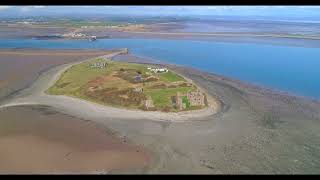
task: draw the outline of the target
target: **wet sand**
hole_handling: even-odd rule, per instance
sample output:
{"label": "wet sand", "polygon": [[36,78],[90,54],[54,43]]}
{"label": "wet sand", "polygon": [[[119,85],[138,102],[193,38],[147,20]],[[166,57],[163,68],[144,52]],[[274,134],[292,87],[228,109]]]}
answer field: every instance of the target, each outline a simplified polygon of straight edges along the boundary
{"label": "wet sand", "polygon": [[5,24],[0,24],[0,38],[13,38],[17,39],[22,38],[39,38],[50,39],[51,36],[53,41],[56,39],[55,34],[64,34],[64,33],[76,31],[84,33],[90,36],[97,36],[98,40],[106,38],[124,38],[163,39],[188,40],[203,41],[216,41],[221,42],[244,43],[257,43],[275,45],[285,45],[303,47],[309,47],[320,48],[320,41],[318,36],[314,35],[300,35],[294,34],[290,31],[282,31],[274,27],[272,31],[262,31],[258,29],[251,31],[244,31],[235,27],[231,28],[233,31],[222,31],[218,29],[212,30],[212,32],[198,32],[196,31],[184,32],[183,29],[185,25],[180,23],[172,23],[165,23],[151,24],[146,26],[144,31],[134,30],[129,31],[121,30],[116,30],[112,28],[97,27],[93,28],[80,28],[58,27],[41,27],[29,25],[20,25],[9,27]]}
{"label": "wet sand", "polygon": [[147,166],[150,160],[150,154],[140,146],[133,145],[125,138],[117,138],[112,132],[101,127],[91,121],[84,120],[60,113],[51,108],[44,106],[18,106],[0,109],[0,173],[76,173],[113,173],[118,171],[127,172],[141,172],[145,166]]}
{"label": "wet sand", "polygon": [[[101,126],[110,129],[120,137],[127,137],[132,143],[141,145],[152,152],[152,163],[145,169],[144,173],[168,173],[191,174],[205,173],[212,174],[320,174],[320,144],[319,140],[320,118],[320,102],[298,97],[292,96],[279,92],[258,87],[232,79],[212,74],[206,73],[190,68],[169,65],[172,69],[197,83],[213,97],[218,98],[222,103],[222,108],[219,113],[205,117],[196,117],[189,121],[177,123],[170,121],[153,121],[146,118],[134,119],[99,116],[94,113],[86,114],[70,111],[64,107],[56,110],[80,118],[90,119]],[[23,93],[12,98],[23,98]],[[30,89],[29,93],[38,89]]]}
{"label": "wet sand", "polygon": [[0,52],[0,100],[4,97],[21,89],[25,87],[37,78],[41,72],[45,71],[55,66],[63,64],[86,59],[92,57],[103,55],[107,53],[106,51],[98,50],[56,50],[16,49],[1,49]]}
{"label": "wet sand", "polygon": [[30,38],[40,36],[46,36],[56,34],[61,34],[69,32],[73,30],[72,28],[60,27],[42,27],[26,25],[10,25],[2,23],[0,25],[0,38]]}
{"label": "wet sand", "polygon": [[169,67],[191,79],[205,89],[211,96],[216,97],[222,101],[222,110],[217,114],[207,117],[202,117],[186,123],[152,122],[142,119],[140,124],[127,121],[123,123],[118,121],[108,120],[106,124],[117,131],[127,134],[138,142],[143,142],[156,153],[158,161],[149,169],[148,173],[178,173],[187,174],[191,173],[226,174],[320,174],[320,146],[319,137],[320,121],[320,102],[290,95],[280,92],[255,86],[236,80],[213,74],[203,72],[190,68],[172,65]]}
{"label": "wet sand", "polygon": [[[119,137],[113,132],[103,126],[95,124],[91,121],[60,113],[52,107],[42,106],[17,106],[0,109],[0,173],[8,174],[17,173],[115,173],[119,172],[126,173],[134,172],[137,173],[142,172],[151,160],[150,153],[140,146],[132,144],[126,137]],[[24,49],[6,50],[2,49],[0,52],[0,71],[2,83],[0,89],[0,102],[10,99],[19,94],[20,90],[26,88],[42,74],[49,69],[56,66],[67,63],[80,61],[90,58],[108,54],[113,51],[87,50],[48,50]]]}
{"label": "wet sand", "polygon": [[[15,98],[4,103],[1,107],[5,107],[28,104],[41,104],[54,107],[58,109],[63,109],[69,111],[67,112],[73,114],[75,113],[85,118],[89,114],[94,114],[94,116],[109,118],[123,118],[135,120],[143,118],[159,121],[163,121],[182,122],[191,120],[197,117],[209,116],[220,111],[220,105],[219,100],[207,95],[208,107],[197,110],[185,111],[176,113],[172,112],[147,111],[113,107],[99,104],[74,97],[61,95],[49,95],[44,92],[51,87],[60,77],[62,73],[63,73],[72,66],[86,61],[90,61],[92,59],[88,59],[83,61],[71,63],[55,67],[49,70],[35,81],[30,87],[23,90]],[[104,58],[112,58],[122,53],[120,49],[119,51],[104,56]],[[193,82],[189,78],[183,77],[187,80]],[[202,88],[198,86],[201,90]]]}

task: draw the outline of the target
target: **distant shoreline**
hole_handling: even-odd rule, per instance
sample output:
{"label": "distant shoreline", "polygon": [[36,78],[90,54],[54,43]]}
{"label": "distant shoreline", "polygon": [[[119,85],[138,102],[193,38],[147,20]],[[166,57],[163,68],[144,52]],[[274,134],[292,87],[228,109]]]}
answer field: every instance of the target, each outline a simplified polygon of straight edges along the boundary
{"label": "distant shoreline", "polygon": [[281,34],[267,34],[249,33],[216,33],[192,32],[141,32],[137,31],[135,32],[126,32],[129,33],[148,34],[163,35],[171,35],[182,36],[186,35],[195,36],[218,36],[237,37],[237,36],[244,37],[267,37],[286,38],[290,38],[307,39],[320,40],[320,36],[311,36],[299,35]]}
{"label": "distant shoreline", "polygon": [[301,34],[296,34],[289,32],[258,32],[260,31],[244,32],[241,31],[237,32],[220,31],[204,32],[191,32],[175,31],[183,29],[183,24],[178,24],[167,26],[162,26],[158,24],[149,25],[145,30],[133,29],[135,30],[117,30],[106,28],[97,27],[88,29],[84,28],[78,28],[56,27],[51,28],[35,27],[9,27],[3,26],[0,35],[0,39],[24,39],[47,40],[85,40],[82,38],[73,38],[61,36],[61,35],[75,31],[80,32],[89,36],[96,36],[97,40],[102,39],[135,39],[139,38],[150,39],[161,39],[186,40],[207,41],[229,42],[238,43],[259,43],[275,45],[283,45],[303,47],[320,48],[320,35],[311,35],[300,33]]}
{"label": "distant shoreline", "polygon": [[[320,48],[320,37],[312,38],[314,37],[309,37],[305,38],[301,37],[294,38],[289,36],[265,35],[254,35],[250,36],[242,35],[195,35],[183,35],[167,34],[147,33],[143,32],[139,33],[129,32],[112,32],[106,36],[100,37],[98,36],[96,41],[102,40],[123,39],[148,39],[171,40],[184,40],[204,42],[214,42],[247,44],[259,44],[281,46],[299,47],[314,48]],[[83,39],[59,38],[25,36],[1,37],[0,35],[0,40],[8,40],[12,39],[19,40],[19,39],[26,40],[33,40],[46,41],[44,40],[53,41],[88,41],[90,40]],[[26,47],[20,48],[12,48],[10,47],[6,48],[4,47],[0,49],[40,49],[42,48],[30,48]],[[99,50],[107,50],[102,48],[94,48]],[[61,48],[62,51],[69,48]],[[94,41],[90,43],[95,43]],[[73,47],[69,49],[74,49]],[[77,48],[82,49],[83,48]],[[43,48],[44,49],[48,48]]]}
{"label": "distant shoreline", "polygon": [[[291,34],[274,34],[270,33],[268,34],[264,33],[258,34],[260,33],[233,33],[227,32],[229,33],[219,32],[167,32],[159,32],[153,31],[155,32],[147,31],[124,31],[120,33],[130,34],[155,35],[153,36],[162,35],[168,35],[168,36],[172,35],[177,37],[182,36],[184,38],[201,36],[226,37],[261,37],[280,38],[299,39],[316,40],[320,40],[320,36],[297,35]],[[41,36],[27,36],[23,38],[28,38],[40,40],[52,40],[56,39],[75,40],[86,40],[86,38],[74,38],[55,35],[45,35]],[[117,35],[113,35],[98,36],[97,38],[100,39],[108,39],[117,38]],[[187,36],[189,37],[184,37]]]}

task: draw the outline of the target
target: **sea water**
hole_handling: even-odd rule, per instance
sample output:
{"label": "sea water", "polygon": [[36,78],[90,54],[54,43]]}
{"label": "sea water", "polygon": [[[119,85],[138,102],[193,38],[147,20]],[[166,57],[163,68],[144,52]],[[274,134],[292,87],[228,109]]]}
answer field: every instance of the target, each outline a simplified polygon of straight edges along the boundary
{"label": "sea water", "polygon": [[270,45],[259,43],[238,43],[226,42],[204,41],[182,40],[144,39],[102,39],[92,42],[85,40],[46,40],[24,39],[2,39],[0,42],[0,48],[35,48],[58,49],[101,49],[124,48],[129,48],[130,52],[137,55],[159,60],[164,62],[188,66],[200,69],[209,72],[229,77],[258,85],[288,92],[294,94],[313,98],[320,99],[320,48],[314,48],[274,45]]}

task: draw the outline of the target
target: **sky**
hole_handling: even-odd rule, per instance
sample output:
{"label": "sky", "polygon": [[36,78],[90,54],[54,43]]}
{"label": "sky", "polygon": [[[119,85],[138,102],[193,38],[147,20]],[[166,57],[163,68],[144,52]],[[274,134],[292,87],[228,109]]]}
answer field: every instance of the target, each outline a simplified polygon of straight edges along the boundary
{"label": "sky", "polygon": [[320,6],[0,6],[0,17],[25,17],[29,16],[58,15],[92,14],[121,15],[142,15],[173,16],[195,16],[199,15],[226,16],[250,16],[254,17],[263,16],[275,18],[298,18],[302,19],[306,18],[315,19],[320,19]]}

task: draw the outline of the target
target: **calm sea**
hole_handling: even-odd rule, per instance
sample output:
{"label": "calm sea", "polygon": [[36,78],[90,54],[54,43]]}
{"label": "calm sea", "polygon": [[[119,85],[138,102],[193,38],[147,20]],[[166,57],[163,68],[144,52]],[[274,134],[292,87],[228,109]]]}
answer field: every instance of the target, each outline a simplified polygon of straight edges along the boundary
{"label": "calm sea", "polygon": [[235,43],[195,41],[187,40],[171,40],[149,39],[102,39],[92,42],[85,40],[46,40],[24,39],[2,39],[0,42],[0,48],[30,48],[65,49],[63,48],[72,49],[89,49],[94,48],[101,49],[122,48],[127,47],[134,54],[160,60],[166,62],[194,67],[205,71],[214,73],[237,79],[266,87],[289,92],[289,93],[320,99],[320,49],[313,48],[273,45],[246,43]]}

